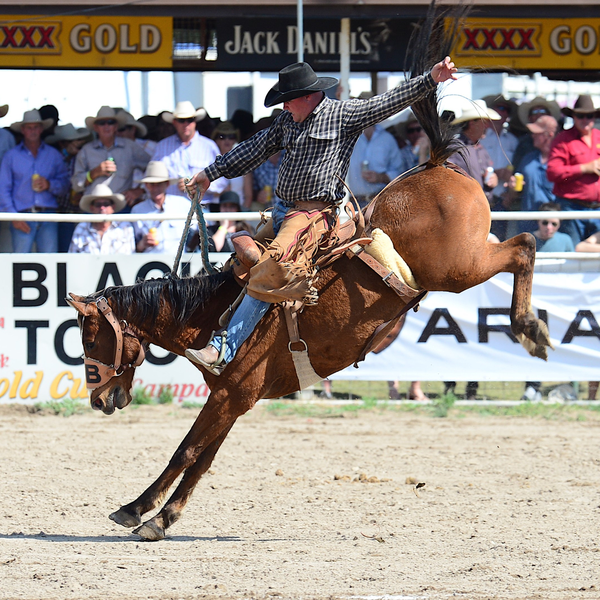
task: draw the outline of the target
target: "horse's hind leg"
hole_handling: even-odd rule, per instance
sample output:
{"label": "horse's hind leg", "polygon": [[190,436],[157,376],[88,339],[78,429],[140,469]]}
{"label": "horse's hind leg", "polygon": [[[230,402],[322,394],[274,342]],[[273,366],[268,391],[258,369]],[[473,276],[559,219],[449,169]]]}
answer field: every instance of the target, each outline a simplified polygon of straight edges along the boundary
{"label": "horse's hind leg", "polygon": [[532,286],[535,257],[535,241],[532,235],[528,233],[523,233],[500,244],[487,244],[484,259],[476,266],[481,268],[478,274],[483,275],[482,283],[500,272],[509,272],[514,274],[514,280],[511,310],[511,330],[526,350],[533,356],[547,360],[547,347],[552,347],[547,326],[543,321],[535,317],[531,305]]}
{"label": "horse's hind leg", "polygon": [[221,435],[202,451],[194,464],[186,469],[181,481],[161,511],[132,532],[149,541],[156,541],[164,539],[167,529],[179,519],[196,485],[202,476],[209,468],[217,452],[233,425],[233,423],[224,430]]}

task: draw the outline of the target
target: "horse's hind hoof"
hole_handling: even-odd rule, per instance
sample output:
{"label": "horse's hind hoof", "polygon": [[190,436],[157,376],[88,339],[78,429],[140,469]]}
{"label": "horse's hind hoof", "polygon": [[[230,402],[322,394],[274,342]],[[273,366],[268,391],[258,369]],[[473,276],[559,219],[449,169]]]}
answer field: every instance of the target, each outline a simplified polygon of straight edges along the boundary
{"label": "horse's hind hoof", "polygon": [[148,541],[157,541],[161,540],[165,538],[165,530],[157,525],[151,520],[145,523],[133,531],[133,533],[138,535],[144,539]]}
{"label": "horse's hind hoof", "polygon": [[125,510],[126,509],[122,508],[109,515],[109,518],[118,524],[122,526],[127,528],[138,527],[142,523],[140,515],[133,515]]}

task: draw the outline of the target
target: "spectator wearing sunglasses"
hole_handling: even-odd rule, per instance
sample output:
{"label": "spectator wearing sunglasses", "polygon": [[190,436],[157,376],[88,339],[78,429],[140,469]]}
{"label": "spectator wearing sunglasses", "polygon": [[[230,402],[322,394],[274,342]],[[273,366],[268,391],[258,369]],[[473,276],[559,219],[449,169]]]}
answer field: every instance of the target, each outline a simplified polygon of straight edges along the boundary
{"label": "spectator wearing sunglasses", "polygon": [[[240,132],[231,121],[225,121],[218,124],[212,133],[211,137],[217,145],[219,149],[219,154],[223,155],[232,150],[234,146],[240,142]],[[253,192],[253,183],[252,172],[245,175],[228,180],[228,184],[225,191],[234,191],[238,196],[243,210],[250,209]],[[221,211],[221,204],[219,208]]]}
{"label": "spectator wearing sunglasses", "polygon": [[87,194],[91,186],[100,183],[108,185],[113,192],[124,194],[127,206],[131,207],[141,200],[144,190],[138,186],[134,186],[134,169],[144,169],[151,158],[142,147],[129,139],[117,136],[118,129],[126,125],[126,117],[123,112],[117,113],[112,107],[102,106],[95,117],[86,117],[86,127],[96,133],[97,139],[85,144],[77,156],[73,175],[71,179],[73,190]]}
{"label": "spectator wearing sunglasses", "polygon": [[407,120],[400,123],[396,126],[397,131],[404,144],[400,149],[402,161],[401,172],[407,171],[428,159],[429,145],[429,141],[416,117],[411,113]]}
{"label": "spectator wearing sunglasses", "polygon": [[[561,225],[560,219],[554,217],[537,220],[538,225],[537,230],[533,232],[536,242],[536,252],[574,252],[575,248],[569,235],[558,231]],[[547,202],[538,207],[538,211],[561,211],[561,205],[555,202]]]}
{"label": "spectator wearing sunglasses", "polygon": [[[101,222],[80,222],[75,229],[69,249],[69,253],[83,253],[109,255],[114,254],[133,254],[135,250],[134,230],[132,224],[127,222],[116,222],[108,220]],[[126,204],[125,197],[121,194],[115,193],[105,183],[99,183],[92,187],[81,199],[79,204],[81,211],[97,215],[111,215],[123,209]]]}
{"label": "spectator wearing sunglasses", "polygon": [[[590,95],[580,95],[573,108],[566,107],[562,109],[564,115],[573,119],[574,126],[558,134],[554,140],[548,162],[548,179],[554,183],[553,191],[563,211],[600,210],[600,131],[594,128],[596,118],[600,117],[600,110],[595,108]],[[600,219],[575,219],[566,221],[563,231],[570,235],[575,245],[600,230]]]}
{"label": "spectator wearing sunglasses", "polygon": [[[197,123],[208,117],[204,108],[195,109],[192,103],[188,101],[182,101],[177,104],[174,112],[162,112],[162,119],[174,126],[176,133],[160,141],[157,146],[152,161],[161,161],[167,166],[169,177],[178,181],[169,187],[167,193],[173,195],[186,196],[185,185],[185,178],[190,178],[213,162],[220,153],[217,144],[212,140],[199,134],[197,130]],[[226,189],[228,182],[224,179],[213,181],[201,200],[205,209],[218,211],[219,194]]]}

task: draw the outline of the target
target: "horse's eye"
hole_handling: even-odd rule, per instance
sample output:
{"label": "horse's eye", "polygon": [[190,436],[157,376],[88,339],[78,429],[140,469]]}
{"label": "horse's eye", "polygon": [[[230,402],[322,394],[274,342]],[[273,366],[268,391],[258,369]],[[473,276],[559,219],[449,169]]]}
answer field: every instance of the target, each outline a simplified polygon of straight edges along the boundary
{"label": "horse's eye", "polygon": [[95,344],[95,342],[87,342],[86,341],[85,346],[87,350],[92,350],[94,348]]}

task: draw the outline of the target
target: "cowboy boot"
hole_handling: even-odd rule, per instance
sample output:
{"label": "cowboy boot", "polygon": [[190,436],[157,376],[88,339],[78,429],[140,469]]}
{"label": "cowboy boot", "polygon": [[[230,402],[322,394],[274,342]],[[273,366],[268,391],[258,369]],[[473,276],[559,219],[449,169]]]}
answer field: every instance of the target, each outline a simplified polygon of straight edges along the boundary
{"label": "cowboy boot", "polygon": [[220,356],[218,351],[213,345],[209,345],[201,350],[191,349],[185,349],[185,355],[188,360],[205,368],[210,372],[216,375],[220,375],[226,365],[223,360],[219,361]]}
{"label": "cowboy boot", "polygon": [[248,232],[244,231],[234,233],[230,237],[231,241],[234,247],[235,253],[241,264],[249,268],[253,267],[257,263],[261,256],[261,251]]}

